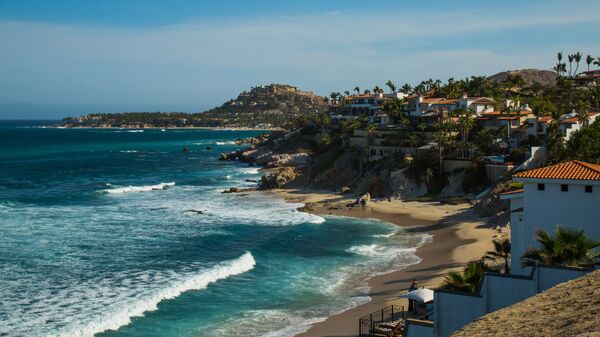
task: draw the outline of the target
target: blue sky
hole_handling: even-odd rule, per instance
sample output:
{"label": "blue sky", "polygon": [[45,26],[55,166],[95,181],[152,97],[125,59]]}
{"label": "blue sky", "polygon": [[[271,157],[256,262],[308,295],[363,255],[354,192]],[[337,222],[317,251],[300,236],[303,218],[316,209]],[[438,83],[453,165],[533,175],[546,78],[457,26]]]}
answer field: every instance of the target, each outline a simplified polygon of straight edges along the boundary
{"label": "blue sky", "polygon": [[324,95],[334,91],[349,90],[357,85],[364,88],[382,85],[389,79],[398,84],[417,83],[423,79],[461,78],[472,75],[490,75],[502,70],[528,68],[552,68],[557,51],[600,55],[600,2],[596,1],[363,1],[292,1],[90,0],[18,1],[0,0],[0,118],[56,118],[93,112],[146,111],[201,111],[220,104],[252,86],[271,83],[287,83]]}

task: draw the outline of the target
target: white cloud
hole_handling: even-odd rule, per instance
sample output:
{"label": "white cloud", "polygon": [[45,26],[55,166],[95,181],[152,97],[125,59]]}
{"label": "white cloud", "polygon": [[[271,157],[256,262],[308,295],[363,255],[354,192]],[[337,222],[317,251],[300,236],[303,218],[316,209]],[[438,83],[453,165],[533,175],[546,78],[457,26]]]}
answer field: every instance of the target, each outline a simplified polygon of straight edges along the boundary
{"label": "white cloud", "polygon": [[[468,11],[415,13],[329,13],[312,16],[245,19],[232,18],[149,28],[91,27],[22,22],[0,22],[0,102],[123,103],[163,104],[167,103],[215,105],[252,85],[273,82],[288,82],[322,94],[360,84],[364,87],[382,83],[390,79],[400,82],[413,82],[426,78],[462,77],[471,74],[487,74],[509,68],[534,67],[551,67],[557,46],[551,45],[532,45],[525,49],[498,48],[499,43],[510,45],[509,33],[534,28],[563,27],[586,23],[597,29],[599,5],[595,8],[570,8],[567,16],[562,8],[515,14],[511,9],[493,13]],[[498,34],[502,39],[486,41],[469,41],[469,36],[479,36],[483,33]],[[600,53],[600,46],[592,46],[587,52]]]}

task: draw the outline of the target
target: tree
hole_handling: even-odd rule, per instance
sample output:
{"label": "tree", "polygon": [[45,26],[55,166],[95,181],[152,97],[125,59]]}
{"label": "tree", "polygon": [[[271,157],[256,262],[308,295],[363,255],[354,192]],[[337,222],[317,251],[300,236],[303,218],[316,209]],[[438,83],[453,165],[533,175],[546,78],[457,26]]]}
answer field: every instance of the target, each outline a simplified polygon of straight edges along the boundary
{"label": "tree", "polygon": [[467,264],[462,273],[453,271],[447,273],[442,288],[445,289],[456,291],[468,292],[474,294],[478,291],[484,276],[484,274],[488,269],[484,262],[480,261],[472,261]]}
{"label": "tree", "polygon": [[600,57],[596,57],[598,58],[592,63],[595,65],[600,67]]}
{"label": "tree", "polygon": [[433,138],[437,144],[438,153],[439,165],[439,170],[440,174],[443,174],[443,153],[445,148],[449,141],[449,137],[448,134],[444,128],[439,128],[439,130],[434,133]]}
{"label": "tree", "polygon": [[[470,109],[461,109],[457,112],[459,113],[458,125],[461,131],[462,140],[462,144],[461,149],[465,149],[464,148],[467,144],[469,136],[469,132],[475,125],[475,117],[474,119],[475,112]],[[462,153],[462,157],[464,157],[464,153]]]}
{"label": "tree", "polygon": [[554,236],[543,230],[539,229],[535,232],[535,238],[538,242],[541,248],[529,248],[521,258],[521,262],[523,266],[533,266],[539,264],[570,266],[588,266],[593,265],[600,254],[595,248],[600,247],[600,242],[590,239],[585,235],[583,230],[567,229],[557,225],[556,231]]}
{"label": "tree", "polygon": [[358,93],[356,94],[360,94],[360,90],[359,86],[357,86],[354,88],[354,92],[355,91]]}
{"label": "tree", "polygon": [[586,58],[587,70],[590,71],[590,65],[594,62],[594,58],[590,55],[587,55]]}
{"label": "tree", "polygon": [[411,92],[412,88],[410,84],[407,83],[405,84],[401,87],[401,92],[402,92],[407,95]]}
{"label": "tree", "polygon": [[577,53],[573,55],[574,59],[576,63],[576,67],[573,75],[576,75],[577,73],[582,56],[583,55],[579,52],[577,52]]}
{"label": "tree", "polygon": [[489,260],[493,261],[497,261],[499,260],[503,262],[504,267],[503,272],[506,274],[510,273],[510,268],[509,264],[511,257],[511,244],[509,239],[505,239],[501,241],[495,240],[493,241],[494,247],[494,251],[489,251],[483,256],[482,260],[485,261]]}
{"label": "tree", "polygon": [[573,76],[572,75],[572,64],[574,60],[575,56],[574,54],[570,54],[569,56],[568,54],[569,68],[569,77]]}
{"label": "tree", "polygon": [[583,128],[573,133],[566,145],[567,150],[563,152],[569,157],[565,159],[572,159],[593,163],[600,164],[600,122],[596,121],[585,128]]}
{"label": "tree", "polygon": [[386,86],[388,86],[392,94],[393,93],[396,91],[396,87],[394,83],[390,80],[389,79],[386,83]]}

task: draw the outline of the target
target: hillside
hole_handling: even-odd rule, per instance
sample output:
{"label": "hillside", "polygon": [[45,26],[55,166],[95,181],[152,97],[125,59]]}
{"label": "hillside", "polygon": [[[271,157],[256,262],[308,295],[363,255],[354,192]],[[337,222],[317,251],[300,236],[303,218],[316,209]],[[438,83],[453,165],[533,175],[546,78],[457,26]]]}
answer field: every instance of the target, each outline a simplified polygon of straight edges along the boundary
{"label": "hillside", "polygon": [[545,85],[554,85],[556,81],[557,75],[554,71],[547,70],[531,69],[524,69],[522,70],[516,70],[504,71],[488,77],[489,80],[496,82],[500,82],[505,81],[509,74],[515,75],[516,74],[520,75],[525,81],[525,85],[528,86],[536,82]]}
{"label": "hillside", "polygon": [[600,336],[600,270],[585,276],[559,285],[526,300],[489,314],[464,327],[453,335],[454,337],[490,336]]}
{"label": "hillside", "polygon": [[317,113],[326,111],[327,107],[325,99],[310,92],[302,91],[293,86],[281,84],[273,84],[254,87],[249,91],[245,91],[222,105],[202,113],[147,112],[99,113],[76,117],[68,117],[62,120],[62,126],[69,127],[114,127],[137,128],[159,127],[163,128],[174,127],[224,127],[263,128],[282,127],[298,116],[304,114]]}
{"label": "hillside", "polygon": [[270,84],[272,85],[254,87],[249,91],[245,91],[238,95],[237,99],[232,99],[220,106],[205,112],[202,117],[208,118],[221,119],[228,124],[247,123],[251,120],[261,123],[274,123],[281,124],[293,117],[304,114],[324,112],[327,108],[325,99],[310,92],[302,91],[295,87],[289,85],[277,84]]}

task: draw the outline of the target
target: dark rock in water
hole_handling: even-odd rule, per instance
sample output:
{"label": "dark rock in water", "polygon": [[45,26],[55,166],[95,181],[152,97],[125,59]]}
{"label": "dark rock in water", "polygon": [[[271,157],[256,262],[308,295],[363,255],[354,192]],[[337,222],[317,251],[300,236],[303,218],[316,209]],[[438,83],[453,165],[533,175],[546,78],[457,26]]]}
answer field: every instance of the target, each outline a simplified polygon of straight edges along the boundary
{"label": "dark rock in water", "polygon": [[302,212],[310,212],[314,211],[314,207],[313,204],[309,203],[304,204],[306,205],[297,208],[297,211]]}
{"label": "dark rock in water", "polygon": [[245,182],[248,182],[257,183],[257,180],[250,179],[246,179]]}
{"label": "dark rock in water", "polygon": [[292,167],[286,167],[278,171],[268,174],[262,177],[259,185],[259,189],[263,190],[283,187],[283,186],[292,181],[299,175]]}
{"label": "dark rock in water", "polygon": [[222,193],[226,194],[231,193],[236,193],[245,192],[256,191],[256,189],[254,188],[250,188],[240,189],[236,187],[231,187],[230,189],[226,190],[225,189]]}
{"label": "dark rock in water", "polygon": [[234,160],[239,158],[240,154],[240,152],[238,151],[231,151],[233,152],[229,152],[221,153],[219,160]]}
{"label": "dark rock in water", "polygon": [[212,147],[210,146],[208,146],[204,149],[208,150],[212,150]]}
{"label": "dark rock in water", "polygon": [[235,187],[231,187],[229,190],[230,193],[237,193],[239,192],[239,188]]}
{"label": "dark rock in water", "polygon": [[203,214],[207,211],[205,210],[198,210],[194,209],[190,209],[185,211],[186,212],[192,212],[196,213],[200,215],[201,214]]}
{"label": "dark rock in water", "polygon": [[184,147],[182,150],[182,152],[189,152],[189,148],[188,147]]}

